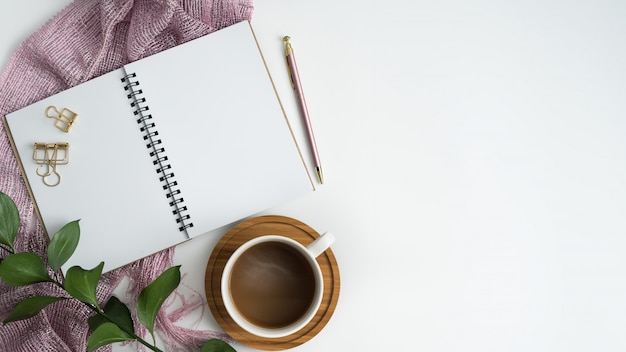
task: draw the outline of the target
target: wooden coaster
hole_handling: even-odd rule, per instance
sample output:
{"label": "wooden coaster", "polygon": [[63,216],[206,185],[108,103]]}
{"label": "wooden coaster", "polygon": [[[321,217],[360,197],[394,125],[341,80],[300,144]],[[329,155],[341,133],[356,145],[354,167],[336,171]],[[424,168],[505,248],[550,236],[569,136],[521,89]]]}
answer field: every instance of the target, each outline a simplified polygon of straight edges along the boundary
{"label": "wooden coaster", "polygon": [[253,238],[265,235],[280,235],[292,238],[306,246],[320,235],[309,226],[297,220],[282,216],[260,216],[242,222],[234,227],[222,237],[215,247],[208,261],[205,278],[205,287],[208,304],[215,319],[225,332],[237,341],[253,348],[271,351],[284,350],[298,346],[308,341],[318,334],[328,322],[334,312],[338,300],[340,288],[340,278],[337,263],[331,248],[317,258],[324,277],[324,292],[321,305],[315,316],[304,328],[293,334],[280,338],[265,338],[254,335],[244,330],[235,323],[225,309],[221,294],[221,283],[222,272],[228,259],[239,246]]}

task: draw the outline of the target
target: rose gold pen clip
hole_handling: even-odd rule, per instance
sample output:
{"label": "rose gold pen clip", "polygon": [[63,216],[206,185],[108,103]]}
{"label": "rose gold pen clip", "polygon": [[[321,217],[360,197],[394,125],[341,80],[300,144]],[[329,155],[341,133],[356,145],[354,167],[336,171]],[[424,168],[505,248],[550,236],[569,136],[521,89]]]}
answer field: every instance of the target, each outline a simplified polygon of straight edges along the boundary
{"label": "rose gold pen clip", "polygon": [[291,45],[289,36],[285,36],[283,39],[285,46],[285,55],[289,74],[292,84],[292,86],[295,92],[302,117],[305,123],[310,146],[314,161],[316,171],[320,184],[323,184],[323,177],[321,164],[309,116],[298,72],[293,49]]}

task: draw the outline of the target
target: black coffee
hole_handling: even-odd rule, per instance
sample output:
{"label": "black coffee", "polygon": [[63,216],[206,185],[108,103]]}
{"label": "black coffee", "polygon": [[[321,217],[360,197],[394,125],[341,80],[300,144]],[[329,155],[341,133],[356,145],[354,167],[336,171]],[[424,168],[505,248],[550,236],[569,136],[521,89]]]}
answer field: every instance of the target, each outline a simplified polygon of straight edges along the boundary
{"label": "black coffee", "polygon": [[296,321],[306,313],[313,301],[316,286],[314,272],[306,258],[295,249],[288,245],[278,242],[266,242],[255,245],[244,252],[233,266],[230,282],[230,290],[232,301],[241,315],[251,323],[264,328],[277,328],[286,326]]}

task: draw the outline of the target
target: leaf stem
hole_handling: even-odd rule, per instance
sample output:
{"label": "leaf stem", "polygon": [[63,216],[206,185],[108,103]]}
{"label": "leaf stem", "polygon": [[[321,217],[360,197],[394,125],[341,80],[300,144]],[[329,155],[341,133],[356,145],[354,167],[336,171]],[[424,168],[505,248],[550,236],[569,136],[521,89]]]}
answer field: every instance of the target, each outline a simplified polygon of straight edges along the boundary
{"label": "leaf stem", "polygon": [[115,323],[115,322],[102,311],[98,309],[98,308],[84,302],[81,302],[84,304],[97,314],[99,315],[108,321],[116,325],[123,331],[134,338],[138,342],[155,352],[163,352],[155,346],[149,343],[134,333],[134,331],[129,331]]}
{"label": "leaf stem", "polygon": [[[124,327],[120,326],[103,312],[100,308],[92,305],[88,303],[77,300],[82,303],[91,310],[105,319],[119,327],[120,329],[129,335],[138,342],[155,352],[164,352],[156,347],[156,341],[153,345],[143,339],[137,335],[136,335],[134,331],[127,331]],[[62,283],[54,279],[50,282],[57,286],[67,293]],[[152,335],[152,336],[154,340],[154,335]]]}

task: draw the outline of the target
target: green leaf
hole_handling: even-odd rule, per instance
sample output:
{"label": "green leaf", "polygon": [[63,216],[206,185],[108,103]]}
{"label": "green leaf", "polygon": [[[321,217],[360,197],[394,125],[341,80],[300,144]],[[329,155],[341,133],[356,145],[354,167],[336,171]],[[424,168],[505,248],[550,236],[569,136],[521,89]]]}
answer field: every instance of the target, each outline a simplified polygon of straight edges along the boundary
{"label": "green leaf", "polygon": [[27,319],[36,315],[44,308],[48,305],[67,298],[62,297],[42,296],[36,296],[27,298],[20,302],[3,322],[4,324],[21,320]]}
{"label": "green leaf", "polygon": [[6,245],[15,253],[14,245],[14,241],[19,229],[20,221],[18,210],[12,199],[4,193],[0,192],[0,244]]}
{"label": "green leaf", "polygon": [[202,347],[201,352],[236,352],[236,350],[231,346],[227,343],[221,340],[213,338],[205,342]]}
{"label": "green leaf", "polygon": [[99,282],[104,264],[102,261],[98,266],[90,270],[86,270],[78,266],[71,267],[67,272],[64,286],[66,291],[74,298],[80,301],[91,305],[99,309],[96,293],[96,289]]}
{"label": "green leaf", "polygon": [[131,341],[136,339],[128,337],[117,325],[108,322],[100,325],[89,337],[87,341],[87,351],[91,352],[95,350],[100,347],[113,343],[118,342]]}
{"label": "green leaf", "polygon": [[41,282],[51,282],[53,281],[49,276],[45,265],[42,259],[36,254],[28,252],[23,252],[7,256],[0,264],[0,275],[5,283],[11,286],[23,286]]}
{"label": "green leaf", "polygon": [[[124,331],[126,331],[134,333],[134,325],[130,311],[127,306],[116,297],[112,296],[107,302],[104,307],[104,314],[108,317],[106,318],[98,314],[88,319],[88,326],[94,331],[101,325],[110,321],[114,323]],[[132,336],[128,335],[126,336],[130,337]]]}
{"label": "green leaf", "polygon": [[157,314],[166,298],[173,292],[180,282],[180,266],[174,266],[165,271],[149,285],[142,290],[138,298],[137,307],[138,318],[141,322],[150,332],[154,336],[154,324]]}
{"label": "green leaf", "polygon": [[66,224],[53,236],[49,244],[47,253],[50,265],[54,271],[58,271],[67,261],[74,252],[79,242],[80,234],[79,219]]}

